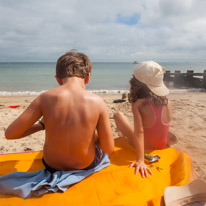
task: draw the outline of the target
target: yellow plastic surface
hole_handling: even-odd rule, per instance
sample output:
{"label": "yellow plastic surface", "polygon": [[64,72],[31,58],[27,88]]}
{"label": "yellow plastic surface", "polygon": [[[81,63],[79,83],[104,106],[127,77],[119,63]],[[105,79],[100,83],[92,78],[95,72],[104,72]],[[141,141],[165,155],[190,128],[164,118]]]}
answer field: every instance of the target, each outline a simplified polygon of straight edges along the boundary
{"label": "yellow plastic surface", "polygon": [[[140,206],[147,205],[155,205],[159,206],[164,204],[163,198],[164,190],[167,186],[178,186],[188,184],[192,179],[192,170],[190,157],[186,153],[177,151],[175,148],[171,148],[162,150],[156,150],[151,152],[147,151],[150,154],[158,154],[161,158],[158,162],[153,163],[154,167],[150,167],[153,175],[143,179],[140,174],[136,175],[134,173],[134,168],[127,168],[132,161],[135,161],[135,151],[123,138],[115,139],[115,150],[110,157],[111,165],[101,171],[94,174],[83,180],[83,181],[72,186],[64,193],[50,193],[38,198],[23,199],[18,197],[11,196],[7,196],[0,194],[0,206],[41,206],[46,204],[50,206],[59,206],[84,205],[94,206],[103,205],[136,205]],[[28,153],[23,153],[0,155],[0,176],[16,171],[22,171],[33,172],[45,168],[41,162],[42,152],[30,152]],[[158,170],[156,166],[161,168],[164,170]]]}

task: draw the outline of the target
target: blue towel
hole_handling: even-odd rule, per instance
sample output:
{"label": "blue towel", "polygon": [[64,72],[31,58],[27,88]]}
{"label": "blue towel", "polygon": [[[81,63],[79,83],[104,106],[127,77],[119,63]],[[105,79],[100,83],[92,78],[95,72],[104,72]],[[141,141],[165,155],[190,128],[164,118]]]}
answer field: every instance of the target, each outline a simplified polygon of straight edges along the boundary
{"label": "blue towel", "polygon": [[40,196],[49,192],[63,192],[67,190],[69,186],[75,183],[79,182],[90,175],[110,165],[110,162],[108,154],[104,153],[99,164],[93,168],[88,170],[83,170],[63,171],[59,171],[51,173],[45,169],[40,170],[36,172],[28,173],[30,172],[14,172],[0,177],[0,193],[5,194],[11,195],[15,195],[24,198],[28,198],[34,196]]}

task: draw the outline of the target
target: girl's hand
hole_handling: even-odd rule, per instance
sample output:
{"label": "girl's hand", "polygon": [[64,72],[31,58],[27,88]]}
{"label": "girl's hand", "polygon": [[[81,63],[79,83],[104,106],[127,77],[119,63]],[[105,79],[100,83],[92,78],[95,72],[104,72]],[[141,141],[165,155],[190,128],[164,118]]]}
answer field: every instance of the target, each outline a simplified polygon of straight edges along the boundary
{"label": "girl's hand", "polygon": [[148,177],[148,172],[151,176],[152,174],[152,173],[150,169],[148,168],[144,162],[145,161],[140,160],[132,163],[131,164],[129,167],[129,168],[134,167],[135,167],[135,175],[137,175],[140,170],[140,172],[142,177],[145,178],[143,177]]}

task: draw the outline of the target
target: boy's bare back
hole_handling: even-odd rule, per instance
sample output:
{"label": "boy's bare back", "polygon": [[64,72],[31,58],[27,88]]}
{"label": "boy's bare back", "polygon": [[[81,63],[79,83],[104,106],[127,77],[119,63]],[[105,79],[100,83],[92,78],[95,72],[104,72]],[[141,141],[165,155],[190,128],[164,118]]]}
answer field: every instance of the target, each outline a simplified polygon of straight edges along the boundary
{"label": "boy's bare back", "polygon": [[[108,114],[106,106],[103,100],[98,96],[86,91],[85,86],[89,81],[90,74],[85,78],[81,78],[74,76],[67,78],[62,78],[56,77],[58,82],[61,86],[46,92],[37,97],[31,104],[8,128],[5,134],[6,138],[11,139],[16,139],[32,133],[35,125],[33,124],[43,116],[45,127],[45,142],[43,152],[45,161],[49,166],[58,170],[64,170],[81,169],[85,168],[91,164],[95,157],[95,144],[106,153],[112,153],[114,146],[114,142]],[[96,129],[98,136],[94,134]],[[32,129],[32,132],[27,131]],[[35,132],[40,130],[36,129]]]}
{"label": "boy's bare back", "polygon": [[[104,103],[101,98],[93,94],[92,94],[81,88],[75,88],[69,90],[62,86],[62,88],[55,89],[49,92],[42,96],[43,112],[46,130],[46,138],[44,148],[44,157],[46,162],[51,166],[57,169],[63,170],[76,169],[81,169],[86,167],[93,161],[95,154],[95,145],[94,132],[99,122],[99,118],[106,117],[106,113],[104,113],[105,107]],[[108,137],[105,137],[112,134],[101,134],[105,136],[101,138],[103,139]],[[109,125],[104,125],[104,123],[101,127],[109,127]],[[109,148],[106,152],[110,153]],[[49,105],[43,102],[49,102]],[[107,132],[108,129],[109,128],[105,128]]]}

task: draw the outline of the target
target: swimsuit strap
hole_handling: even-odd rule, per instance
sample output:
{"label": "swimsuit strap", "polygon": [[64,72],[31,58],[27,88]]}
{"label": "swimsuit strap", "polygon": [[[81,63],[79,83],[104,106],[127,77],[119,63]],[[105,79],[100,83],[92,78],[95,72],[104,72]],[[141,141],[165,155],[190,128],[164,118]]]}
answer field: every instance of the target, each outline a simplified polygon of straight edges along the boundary
{"label": "swimsuit strap", "polygon": [[160,117],[161,119],[163,109],[163,105],[159,106],[156,106],[153,102],[149,102],[150,105],[152,109],[153,113],[155,117],[155,120]]}

